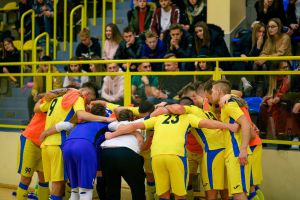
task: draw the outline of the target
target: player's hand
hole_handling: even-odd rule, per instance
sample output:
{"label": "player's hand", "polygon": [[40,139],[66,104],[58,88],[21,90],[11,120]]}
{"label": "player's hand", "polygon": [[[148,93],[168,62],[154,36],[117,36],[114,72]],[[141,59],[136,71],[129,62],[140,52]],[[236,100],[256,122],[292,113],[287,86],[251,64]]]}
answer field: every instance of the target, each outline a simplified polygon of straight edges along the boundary
{"label": "player's hand", "polygon": [[229,130],[233,132],[237,132],[239,130],[240,126],[238,123],[234,123],[229,125]]}
{"label": "player's hand", "polygon": [[105,139],[108,140],[114,138],[112,136],[112,132],[105,132]]}
{"label": "player's hand", "polygon": [[107,123],[110,123],[116,121],[116,118],[107,117],[106,120]]}
{"label": "player's hand", "polygon": [[39,138],[39,141],[42,143],[46,137],[47,135],[47,134],[46,130],[42,132]]}
{"label": "player's hand", "polygon": [[240,150],[239,159],[240,165],[244,166],[244,164],[245,166],[248,162],[247,155],[248,157],[247,149],[241,148]]}
{"label": "player's hand", "polygon": [[228,103],[228,101],[231,97],[231,95],[229,94],[224,95],[222,98],[221,98],[219,102],[219,106],[222,108],[224,105]]}
{"label": "player's hand", "polygon": [[292,111],[292,112],[296,114],[299,113],[300,109],[300,103],[296,103],[293,108]]}

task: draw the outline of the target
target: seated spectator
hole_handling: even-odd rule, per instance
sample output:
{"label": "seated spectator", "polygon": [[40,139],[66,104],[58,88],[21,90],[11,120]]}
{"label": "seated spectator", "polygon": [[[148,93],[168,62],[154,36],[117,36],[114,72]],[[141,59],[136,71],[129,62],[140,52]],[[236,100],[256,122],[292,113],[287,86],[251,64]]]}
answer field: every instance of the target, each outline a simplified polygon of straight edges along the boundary
{"label": "seated spectator", "polygon": [[[124,77],[122,76],[105,76],[103,82],[103,84],[101,92],[101,97],[105,100],[116,104],[123,105],[124,93]],[[115,63],[110,63],[112,64],[107,64],[106,69],[107,72],[118,72],[120,71],[119,66]]]}
{"label": "seated spectator", "polygon": [[43,31],[39,28],[44,27],[44,31],[47,32],[52,38],[52,26],[53,10],[53,6],[52,1],[48,0],[36,0],[33,6],[33,8],[35,12],[36,17],[35,20],[36,20],[35,27],[35,36],[36,36],[43,32]]}
{"label": "seated spectator", "polygon": [[165,31],[167,31],[172,24],[177,24],[179,23],[180,15],[179,9],[174,5],[173,6],[171,0],[159,0],[160,7],[156,9],[156,10],[153,15],[151,23],[151,31],[156,33],[159,37],[162,41],[163,40],[165,35],[164,36]]}
{"label": "seated spectator", "polygon": [[[101,90],[100,89],[101,89],[103,84],[103,80],[104,76],[90,76],[89,79],[92,83],[93,81],[95,85],[96,85],[99,90],[98,93],[101,94]],[[92,64],[91,62],[90,66],[89,64],[91,72],[105,72],[106,70],[103,64]],[[92,57],[91,61],[92,60],[100,60],[100,58],[98,57]]]}
{"label": "seated spectator", "polygon": [[283,4],[282,0],[258,0],[255,4],[254,6],[256,11],[257,16],[256,20],[265,23],[263,24],[267,24],[272,18],[278,18],[281,20],[282,24],[287,25],[287,21],[286,18]]}
{"label": "seated spectator", "polygon": [[[18,32],[21,36],[21,16],[27,11],[31,9],[32,9],[33,5],[33,0],[20,0],[18,6],[19,4],[19,10],[18,14],[19,18],[16,22],[15,25]],[[31,29],[32,25],[31,24],[31,20],[30,15],[27,15],[24,20],[24,41],[31,39],[31,35],[32,31]]]}
{"label": "seated spectator", "polygon": [[[158,84],[158,76],[152,75],[146,75],[142,76],[132,76],[132,97],[134,104],[138,105],[141,101],[145,101],[145,100],[149,101],[147,97],[153,97],[155,93],[156,95]],[[139,72],[151,72],[151,64],[147,62],[145,62],[139,64],[137,70]],[[144,57],[140,59],[149,59],[146,57]]]}
{"label": "seated spectator", "polygon": [[[196,61],[195,64],[195,71],[214,71],[215,66],[214,62],[199,61]],[[213,77],[210,75],[194,75],[194,81],[207,82],[205,81],[212,80]],[[206,58],[208,57],[206,56],[201,56],[201,55],[197,57]],[[224,74],[223,76],[222,74],[222,79],[226,79]],[[223,69],[219,68],[220,71],[223,71],[221,70]]]}
{"label": "seated spectator", "polygon": [[[3,57],[1,57],[0,61],[5,63],[10,62],[20,62],[20,53],[15,46],[14,47],[13,40],[10,38],[5,38],[3,42],[3,47],[4,45],[3,52]],[[1,66],[0,71],[2,73],[20,73],[21,71],[20,66]],[[9,76],[9,80],[13,82],[14,83],[18,84],[18,78],[12,77],[14,76]]]}
{"label": "seated spectator", "polygon": [[[121,41],[114,57],[114,59],[135,59],[140,57],[142,47],[143,43],[142,40],[137,37],[136,36],[132,28],[130,27],[125,27],[123,33],[123,40]],[[136,70],[136,66],[135,64],[131,64],[130,69],[131,71],[135,71]],[[123,70],[126,70],[127,66],[126,62],[125,64],[122,65]]]}
{"label": "seated spectator", "polygon": [[132,13],[132,16],[130,21],[128,21],[129,26],[132,27],[136,35],[143,33],[150,28],[151,21],[153,13],[153,11],[149,5],[147,5],[147,1],[145,0],[139,0],[137,1],[137,5],[134,9]]}
{"label": "seated spectator", "polygon": [[[170,27],[169,31],[169,35],[166,37],[167,49],[169,53],[174,53],[177,58],[189,58],[193,57],[194,53],[193,38],[187,31],[183,30],[182,26],[178,24],[172,24]],[[194,69],[193,63],[181,63],[180,68],[181,71],[193,71]]]}
{"label": "seated spectator", "polygon": [[186,12],[186,22],[183,24],[185,25],[184,28],[186,31],[190,31],[193,32],[195,24],[200,21],[206,22],[207,20],[207,6],[204,0],[189,0],[185,2],[187,3],[185,14]]}
{"label": "seated spectator", "polygon": [[[33,87],[31,93],[31,94],[28,99],[29,117],[30,119],[33,115],[33,108],[35,104],[40,98],[42,96],[43,96],[46,91],[46,76],[34,76],[33,81]],[[58,69],[54,66],[49,64],[38,65],[37,73],[48,73],[49,71],[52,73],[59,73]],[[62,83],[62,78],[61,76],[57,76],[52,78],[52,89],[55,89],[62,88],[63,84]],[[43,56],[41,59],[41,61],[52,61],[51,57],[49,56]]]}
{"label": "seated spectator", "polygon": [[[159,76],[158,81],[158,89],[154,95],[154,98],[148,98],[148,101],[152,102],[155,104],[162,102],[176,103],[178,98],[177,99],[177,94],[183,86],[187,85],[188,83],[192,82],[193,78],[190,76],[175,76],[168,75],[166,76]],[[165,61],[164,66],[165,71],[170,72],[179,72],[179,66],[177,62],[166,62]],[[175,54],[169,53],[163,58],[172,59],[176,58]]]}
{"label": "seated spectator", "polygon": [[119,44],[122,39],[122,37],[118,28],[117,25],[111,23],[106,26],[105,37],[105,45],[103,50],[103,54],[102,58],[105,60],[112,60],[114,57],[119,46]]}
{"label": "seated spectator", "polygon": [[[260,52],[260,56],[290,56],[292,55],[291,46],[291,42],[290,37],[286,33],[282,33],[282,26],[281,22],[279,18],[273,18],[268,22],[267,29],[267,38],[263,47],[263,49],[261,53]],[[254,70],[257,70],[261,68],[264,70],[268,70],[269,69],[272,62],[268,61],[260,60],[259,61],[255,61]]]}
{"label": "seated spectator", "polygon": [[[85,28],[79,33],[80,39],[80,45],[79,43],[76,49],[76,57],[80,57],[85,59],[89,59],[93,56],[97,56],[101,57],[101,47],[99,42],[98,39],[91,37],[90,32],[91,31],[87,28]],[[88,72],[90,71],[88,63],[87,65],[82,65],[82,69]]]}
{"label": "seated spectator", "polygon": [[[141,57],[156,58],[163,58],[165,55],[167,51],[167,47],[164,42],[159,39],[156,33],[151,31],[147,31],[145,34],[146,41],[145,39],[145,44],[143,44],[141,53]],[[162,71],[162,63],[151,63],[152,69],[154,71]]]}
{"label": "seated spectator", "polygon": [[[230,54],[224,39],[224,31],[219,27],[215,25],[211,24],[207,24],[204,22],[197,22],[194,29],[195,31],[194,35],[195,47],[196,55],[205,55],[208,57],[230,57]],[[220,66],[225,70],[230,70],[229,67],[230,67],[230,63],[226,62],[220,62]]]}
{"label": "seated spectator", "polygon": [[[267,133],[267,128],[269,125],[268,134],[275,135],[281,135],[286,133],[286,120],[287,115],[290,111],[287,110],[285,106],[281,103],[285,94],[289,91],[290,87],[290,76],[286,75],[277,75],[275,76],[270,76],[269,79],[268,90],[267,94],[263,99],[262,104],[260,108],[259,119],[259,128],[262,132]],[[289,70],[289,65],[288,61],[281,61],[279,65],[273,65],[273,67],[277,67],[277,70],[284,71]],[[271,123],[269,117],[271,117],[272,122]]]}
{"label": "seated spectator", "polygon": [[[64,78],[63,87],[70,87],[79,88],[85,83],[89,81],[89,77],[87,76],[67,76]],[[86,73],[86,71],[82,70],[81,65],[82,64],[69,64],[67,73]],[[76,61],[80,60],[79,58],[75,57],[73,58],[71,58],[70,61]]]}

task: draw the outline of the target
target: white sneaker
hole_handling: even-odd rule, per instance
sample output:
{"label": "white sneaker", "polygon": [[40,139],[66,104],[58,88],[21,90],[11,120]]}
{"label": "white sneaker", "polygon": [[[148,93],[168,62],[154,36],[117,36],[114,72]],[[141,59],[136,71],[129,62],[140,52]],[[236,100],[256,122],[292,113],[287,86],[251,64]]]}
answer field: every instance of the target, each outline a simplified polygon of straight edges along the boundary
{"label": "white sneaker", "polygon": [[[292,150],[299,150],[299,148],[300,150],[299,145],[293,145],[289,148]],[[299,139],[300,138],[296,137],[291,141],[295,142],[299,142]]]}

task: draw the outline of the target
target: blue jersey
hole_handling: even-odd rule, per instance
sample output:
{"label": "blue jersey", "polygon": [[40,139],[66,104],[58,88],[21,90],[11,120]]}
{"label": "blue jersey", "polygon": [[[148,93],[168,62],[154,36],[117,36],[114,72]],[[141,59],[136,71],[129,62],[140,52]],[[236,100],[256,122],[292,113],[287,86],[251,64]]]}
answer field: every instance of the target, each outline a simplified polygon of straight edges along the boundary
{"label": "blue jersey", "polygon": [[[83,123],[80,123],[76,125],[67,138],[67,140],[74,139],[85,139],[96,145],[102,142],[102,141],[98,141],[101,137],[101,140],[103,139],[104,134],[107,130],[108,123],[100,122],[87,122]],[[102,136],[102,137],[99,136],[103,135]]]}

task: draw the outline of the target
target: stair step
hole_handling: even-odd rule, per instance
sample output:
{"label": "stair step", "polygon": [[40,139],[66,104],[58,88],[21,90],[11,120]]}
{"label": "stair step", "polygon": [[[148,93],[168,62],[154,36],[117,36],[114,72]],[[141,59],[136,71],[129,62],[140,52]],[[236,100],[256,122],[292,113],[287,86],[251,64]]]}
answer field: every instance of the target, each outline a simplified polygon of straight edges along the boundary
{"label": "stair step", "polygon": [[23,119],[27,119],[29,114],[28,113],[27,107],[27,102],[25,102],[26,104],[20,105],[24,107],[23,108],[17,107],[1,107],[0,110],[0,118],[11,119],[16,119],[20,118]]}

